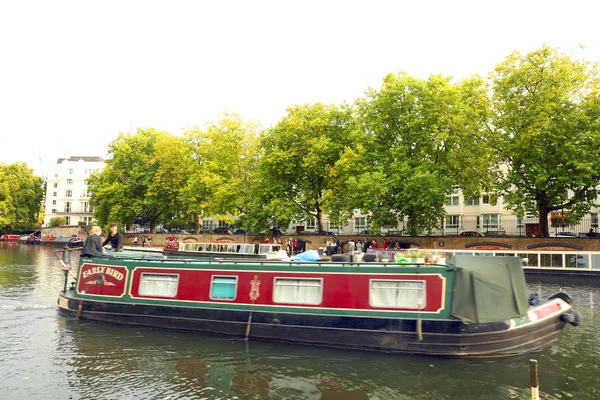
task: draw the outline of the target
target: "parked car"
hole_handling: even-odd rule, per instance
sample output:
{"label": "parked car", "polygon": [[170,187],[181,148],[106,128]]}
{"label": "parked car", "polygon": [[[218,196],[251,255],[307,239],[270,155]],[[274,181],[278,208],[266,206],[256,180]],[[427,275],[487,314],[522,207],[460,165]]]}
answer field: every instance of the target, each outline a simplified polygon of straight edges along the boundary
{"label": "parked car", "polygon": [[285,234],[281,229],[277,228],[272,228],[271,231],[271,235],[283,235]]}
{"label": "parked car", "polygon": [[323,232],[323,235],[332,236],[336,236],[337,234],[336,232],[330,231],[327,231]]}
{"label": "parked car", "polygon": [[464,231],[460,233],[459,236],[465,236],[478,237],[485,236],[481,233],[476,231]]}
{"label": "parked car", "polygon": [[578,236],[577,233],[573,232],[568,232],[565,231],[561,232],[557,232],[553,235],[554,237],[571,238],[575,238]]}
{"label": "parked car", "polygon": [[236,234],[246,234],[246,231],[243,229],[238,229],[232,233]]}
{"label": "parked car", "polygon": [[156,233],[159,234],[165,234],[169,233],[166,229],[162,228],[156,228]]}
{"label": "parked car", "polygon": [[213,230],[213,234],[233,234],[233,232],[230,228],[226,227],[218,227]]}

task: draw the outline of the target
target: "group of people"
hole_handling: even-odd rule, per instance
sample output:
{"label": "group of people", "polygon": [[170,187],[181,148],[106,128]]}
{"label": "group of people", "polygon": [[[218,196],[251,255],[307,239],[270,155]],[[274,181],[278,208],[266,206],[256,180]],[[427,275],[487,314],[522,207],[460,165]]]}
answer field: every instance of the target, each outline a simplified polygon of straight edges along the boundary
{"label": "group of people", "polygon": [[[368,239],[354,241],[352,238],[346,242],[340,242],[340,239],[331,239],[325,240],[325,252],[328,257],[334,254],[350,253],[353,254],[359,254],[365,252],[370,248],[378,248],[379,246],[376,240],[372,239]],[[399,249],[401,248],[399,240],[394,239],[387,240],[383,240],[382,247],[384,249]]]}
{"label": "group of people", "polygon": [[102,256],[105,252],[104,246],[110,243],[111,247],[111,251],[118,252],[122,251],[123,247],[123,235],[118,230],[118,226],[115,222],[110,225],[110,231],[107,237],[103,242],[101,237],[102,229],[98,226],[93,226],[85,242],[81,252],[82,256],[90,257],[91,256]]}
{"label": "group of people", "polygon": [[[147,237],[143,235],[141,237],[141,245],[142,247],[146,247],[146,243],[147,243],[149,248],[150,247],[152,246],[152,238],[149,236]],[[136,247],[137,247],[138,243],[138,238],[139,237],[135,236],[132,241],[133,246]]]}

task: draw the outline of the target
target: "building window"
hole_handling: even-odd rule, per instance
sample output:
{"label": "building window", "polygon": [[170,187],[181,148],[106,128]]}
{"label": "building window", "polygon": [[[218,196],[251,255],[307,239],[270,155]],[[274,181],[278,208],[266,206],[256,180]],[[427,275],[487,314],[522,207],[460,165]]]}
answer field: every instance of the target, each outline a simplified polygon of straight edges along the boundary
{"label": "building window", "polygon": [[57,192],[53,192],[53,197],[56,197],[57,196]]}
{"label": "building window", "polygon": [[488,195],[483,195],[482,198],[482,204],[489,204],[490,202],[490,196]]}
{"label": "building window", "polygon": [[598,215],[597,213],[593,213],[592,215],[591,213],[591,226],[595,228],[598,227]]}
{"label": "building window", "polygon": [[53,188],[57,188],[58,187],[58,183],[54,183],[53,186]]}
{"label": "building window", "polygon": [[212,220],[203,220],[202,223],[202,229],[204,232],[208,232],[213,230],[213,224]]}
{"label": "building window", "polygon": [[322,302],[322,279],[307,279],[285,278],[275,278],[273,296],[273,300],[275,303],[298,304],[317,305]]}
{"label": "building window", "polygon": [[312,218],[306,221],[306,228],[309,230],[315,230],[316,228],[316,219]]}
{"label": "building window", "polygon": [[70,190],[66,190],[65,197],[72,197],[72,190],[68,189]]}
{"label": "building window", "polygon": [[71,225],[71,218],[70,216],[66,216],[65,218],[66,222],[64,223],[68,226]]}
{"label": "building window", "polygon": [[65,202],[65,212],[69,212],[73,211],[71,209],[71,202]]}
{"label": "building window", "polygon": [[54,177],[57,178],[58,178],[58,174],[55,174]]}
{"label": "building window", "polygon": [[56,205],[57,201],[56,200],[52,200],[52,205]]}
{"label": "building window", "polygon": [[156,274],[142,273],[139,286],[139,295],[144,296],[171,297],[170,298],[176,297],[179,275],[175,274]]}
{"label": "building window", "polygon": [[418,309],[425,308],[426,304],[425,287],[425,281],[412,281],[390,280],[371,280],[369,297],[371,307],[397,308]]}
{"label": "building window", "polygon": [[212,279],[210,298],[216,300],[234,300],[236,295],[237,283],[238,278],[235,276],[213,276]]}
{"label": "building window", "polygon": [[53,208],[51,213],[54,214],[56,214],[56,209]]}
{"label": "building window", "polygon": [[460,226],[460,216],[458,215],[447,215],[445,218],[445,224],[446,228],[459,228]]}
{"label": "building window", "polygon": [[354,227],[355,231],[358,231],[366,229],[367,219],[366,217],[355,217],[354,220]]}
{"label": "building window", "polygon": [[448,196],[446,199],[446,206],[457,206],[459,203],[459,197],[457,196]]}
{"label": "building window", "polygon": [[499,227],[499,215],[495,214],[491,215],[489,214],[487,215],[482,215],[483,223],[483,228],[487,230],[492,229],[498,229]]}
{"label": "building window", "polygon": [[67,185],[72,185],[73,184],[73,180],[71,179],[67,179]]}
{"label": "building window", "polygon": [[523,226],[523,217],[521,216],[517,216],[517,226],[518,228],[522,228]]}
{"label": "building window", "polygon": [[74,169],[68,169],[68,174],[70,175],[74,174]]}
{"label": "building window", "polygon": [[479,198],[475,198],[469,197],[468,199],[467,197],[466,204],[468,206],[478,206],[479,204]]}

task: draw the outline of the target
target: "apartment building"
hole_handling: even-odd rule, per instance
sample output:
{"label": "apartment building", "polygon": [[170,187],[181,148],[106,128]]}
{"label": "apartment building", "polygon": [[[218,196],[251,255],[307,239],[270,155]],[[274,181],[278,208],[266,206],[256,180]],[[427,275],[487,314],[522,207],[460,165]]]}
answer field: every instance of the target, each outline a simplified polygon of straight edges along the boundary
{"label": "apartment building", "polygon": [[92,209],[89,204],[89,195],[87,189],[87,178],[93,173],[103,169],[105,165],[104,161],[101,157],[75,156],[67,158],[59,158],[56,163],[49,164],[47,180],[44,226],[49,226],[51,218],[58,217],[64,217],[67,225],[91,224],[93,218]]}

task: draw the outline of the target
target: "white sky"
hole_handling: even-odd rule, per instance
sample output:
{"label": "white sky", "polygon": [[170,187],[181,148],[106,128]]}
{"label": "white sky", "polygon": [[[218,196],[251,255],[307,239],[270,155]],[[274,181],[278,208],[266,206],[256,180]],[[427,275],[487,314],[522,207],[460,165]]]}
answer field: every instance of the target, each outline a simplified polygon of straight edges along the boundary
{"label": "white sky", "polygon": [[269,127],[280,119],[289,105],[317,102],[333,103],[352,102],[369,87],[379,87],[382,77],[389,72],[405,71],[423,79],[433,72],[461,78],[477,73],[485,76],[513,50],[527,52],[546,44],[590,61],[600,61],[599,1],[535,1],[531,0],[441,1],[341,1],[323,0],[169,1],[1,0],[0,5],[0,162],[24,161],[39,174],[60,156],[106,156],[107,146],[120,133],[140,127],[151,127],[177,134],[187,128],[215,121],[220,113],[229,109]]}

